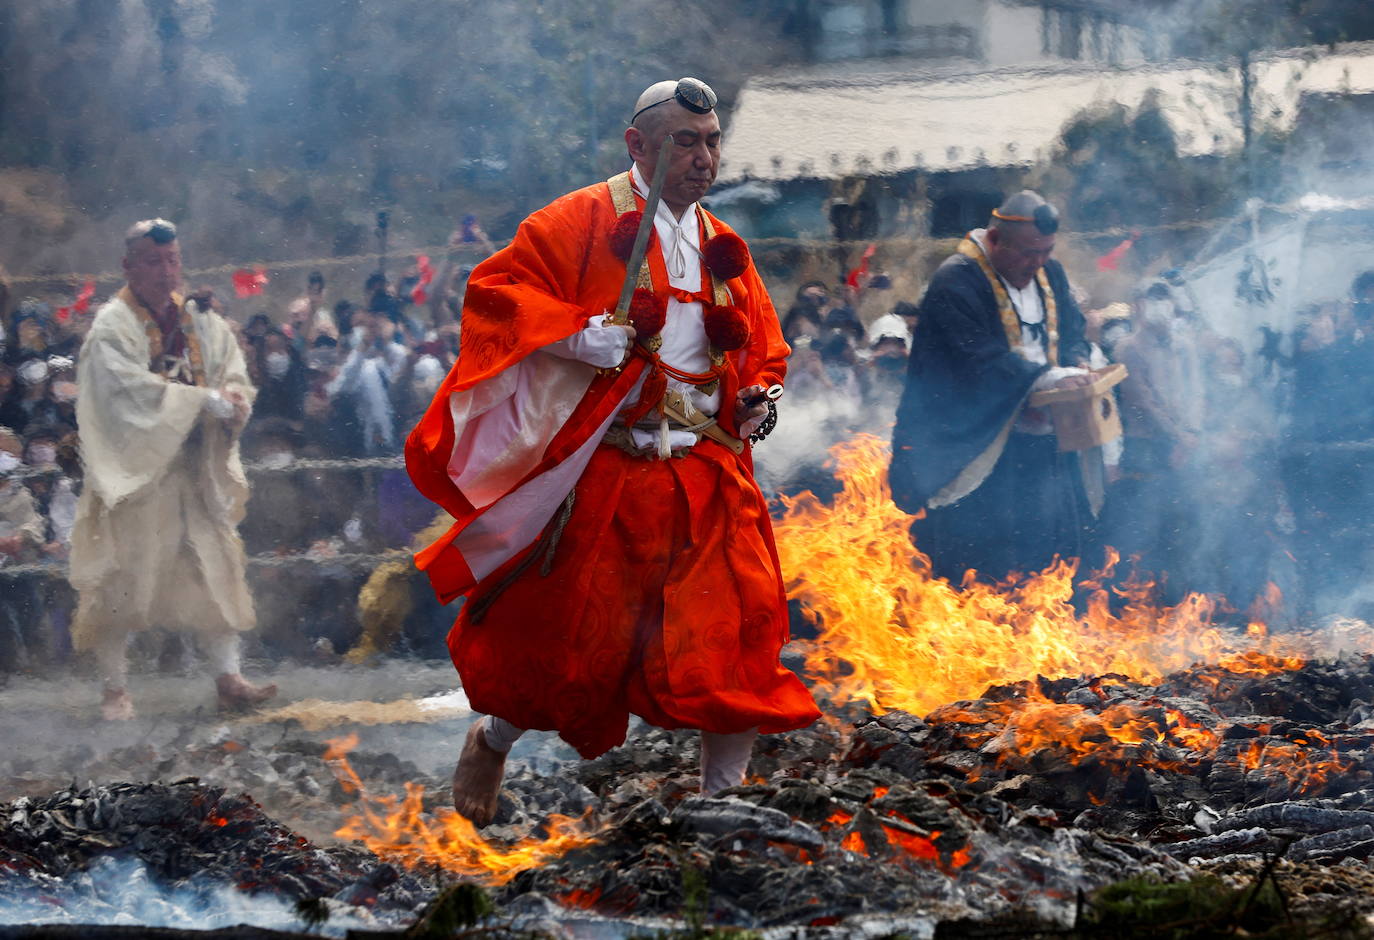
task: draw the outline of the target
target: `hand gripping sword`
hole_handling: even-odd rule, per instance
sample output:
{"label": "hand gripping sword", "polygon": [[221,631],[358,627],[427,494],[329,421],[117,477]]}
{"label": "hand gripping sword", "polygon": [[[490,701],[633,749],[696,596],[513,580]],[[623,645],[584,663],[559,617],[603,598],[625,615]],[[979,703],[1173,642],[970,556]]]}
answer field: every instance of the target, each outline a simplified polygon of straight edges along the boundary
{"label": "hand gripping sword", "polygon": [[657,208],[659,204],[674,141],[671,135],[667,135],[662,142],[646,202],[626,270],[626,275],[616,307],[610,318],[611,324],[624,325],[629,323],[628,313],[638,279],[638,275],[647,253],[650,235],[653,230]]}

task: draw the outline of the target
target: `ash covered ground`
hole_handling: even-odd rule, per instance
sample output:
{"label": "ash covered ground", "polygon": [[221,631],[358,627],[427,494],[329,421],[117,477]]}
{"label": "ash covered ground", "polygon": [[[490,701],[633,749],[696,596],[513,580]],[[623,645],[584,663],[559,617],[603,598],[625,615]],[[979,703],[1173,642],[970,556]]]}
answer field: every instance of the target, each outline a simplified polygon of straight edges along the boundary
{"label": "ash covered ground", "polygon": [[[301,928],[301,900],[329,909],[329,930],[405,928],[450,884],[485,881],[499,907],[487,925],[586,936],[621,935],[688,923],[836,934],[958,935],[956,926],[1024,916],[1052,926],[1073,922],[1095,889],[1137,875],[1178,882],[1209,874],[1242,887],[1268,871],[1292,912],[1372,908],[1374,837],[1374,665],[1360,655],[1263,676],[1201,666],[1150,686],[1115,677],[1009,684],[921,716],[837,706],[831,724],[761,739],[746,786],[708,800],[697,795],[695,736],[638,727],[624,747],[584,763],[549,735],[529,735],[517,745],[500,814],[479,839],[453,822],[446,779],[470,717],[447,664],[392,660],[375,667],[286,667],[271,674],[283,690],[273,709],[254,716],[218,716],[208,684],[199,677],[144,674],[137,680],[141,718],[125,727],[97,723],[94,685],[79,677],[16,680],[0,693],[10,745],[0,758],[0,923],[123,923],[205,928],[243,922],[281,929]],[[510,846],[541,845],[557,836],[556,814],[580,837],[546,855],[503,854]],[[328,741],[352,734],[344,761],[327,759]],[[415,787],[409,813],[398,809],[408,783]],[[355,839],[334,835],[348,819]],[[345,783],[350,768],[363,792]]]}

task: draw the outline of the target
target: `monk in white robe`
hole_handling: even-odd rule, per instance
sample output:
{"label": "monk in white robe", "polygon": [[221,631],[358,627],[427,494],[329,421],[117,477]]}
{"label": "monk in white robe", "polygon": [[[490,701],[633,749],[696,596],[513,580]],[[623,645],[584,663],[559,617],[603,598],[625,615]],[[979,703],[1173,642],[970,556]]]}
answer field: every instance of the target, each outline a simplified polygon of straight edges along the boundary
{"label": "monk in white robe", "polygon": [[135,710],[127,688],[129,634],[158,626],[194,633],[210,663],[222,709],[253,704],[275,695],[275,686],[254,688],[240,675],[239,634],[255,627],[255,614],[245,578],[245,553],[237,530],[249,492],[239,455],[239,437],[249,415],[254,393],[239,346],[222,317],[210,310],[200,311],[177,295],[182,260],[173,225],[161,219],[137,223],[127,234],[124,264],[128,285],[99,310],[79,356],[77,414],[85,479],[72,536],[70,579],[81,595],[72,635],[76,649],[94,651],[105,686],[102,713],[107,720],[132,719]]}

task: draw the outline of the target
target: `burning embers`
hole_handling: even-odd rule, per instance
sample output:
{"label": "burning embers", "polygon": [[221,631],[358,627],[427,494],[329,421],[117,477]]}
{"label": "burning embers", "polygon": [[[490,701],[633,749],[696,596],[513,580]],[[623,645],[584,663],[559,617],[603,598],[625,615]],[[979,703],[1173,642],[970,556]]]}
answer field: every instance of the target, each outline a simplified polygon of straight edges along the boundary
{"label": "burning embers", "polygon": [[[806,654],[806,670],[827,702],[828,724],[761,740],[748,786],[712,799],[699,797],[694,735],[651,730],[595,761],[572,763],[557,777],[517,770],[508,777],[497,824],[479,833],[449,808],[445,790],[415,780],[394,796],[409,773],[394,756],[349,754],[357,740],[336,741],[323,756],[339,781],[331,803],[318,748],[292,741],[292,755],[215,745],[225,771],[276,768],[296,802],[334,815],[341,792],[351,814],[337,834],[371,849],[318,849],[264,818],[251,801],[192,784],[114,786],[7,806],[0,818],[0,892],[81,877],[112,853],[134,852],[154,878],[176,885],[195,879],[292,899],[324,896],[378,912],[419,909],[435,878],[460,877],[493,885],[507,911],[549,917],[544,897],[564,906],[557,917],[699,915],[706,921],[748,926],[845,924],[888,933],[907,930],[896,918],[986,917],[1020,904],[1072,910],[1079,892],[1138,874],[1181,880],[1198,869],[1251,874],[1260,856],[1287,853],[1279,872],[1319,900],[1326,884],[1374,884],[1364,861],[1374,854],[1374,661],[1363,655],[1330,660],[1332,649],[1368,649],[1369,630],[1358,624],[1327,633],[1332,642],[1215,627],[1213,601],[1195,596],[1170,609],[1151,605],[1148,584],[1078,583],[1066,564],[1012,584],[952,586],[933,578],[881,483],[886,455],[874,439],[860,439],[838,455],[845,489],[831,509],[805,497],[792,502],[778,530],[783,566],[822,632]],[[1336,864],[1368,878],[1308,877],[1316,866]]]}
{"label": "burning embers", "polygon": [[539,865],[595,840],[587,829],[587,818],[576,819],[555,813],[539,823],[539,834],[530,834],[506,847],[481,837],[469,821],[448,807],[426,809],[424,785],[408,782],[404,798],[370,794],[348,761],[347,754],[357,746],[357,735],[332,741],[323,758],[332,765],[344,791],[355,798],[357,815],[350,816],[335,835],[358,841],[380,856],[412,868],[436,868],[494,885],[505,884],[519,871]]}
{"label": "burning embers", "polygon": [[[694,735],[652,730],[594,761],[574,763],[558,776],[512,773],[497,824],[479,835],[428,802],[416,783],[397,801],[367,795],[390,788],[382,759],[355,753],[350,770],[344,741],[325,755],[357,801],[344,835],[364,841],[384,859],[359,849],[318,849],[263,816],[250,800],[196,784],[112,786],[8,805],[0,816],[0,899],[46,892],[67,906],[69,889],[83,879],[103,885],[108,857],[131,853],[142,861],[145,879],[207,895],[207,885],[292,900],[323,896],[382,917],[412,915],[451,872],[495,885],[507,915],[674,917],[695,909],[708,921],[760,926],[844,923],[892,932],[902,917],[986,917],[1021,904],[1072,912],[1078,892],[1143,872],[1167,879],[1185,878],[1199,866],[1243,873],[1246,859],[1287,850],[1283,875],[1309,887],[1371,880],[1314,877],[1312,867],[1374,856],[1374,798],[1365,701],[1374,700],[1374,667],[1360,659],[1268,675],[1235,675],[1222,697],[1192,669],[1153,687],[1119,678],[1042,680],[992,688],[983,699],[952,704],[920,718],[896,710],[874,717],[848,705],[856,727],[829,725],[762,739],[753,767],[756,782],[715,800],[698,797]],[[571,832],[545,825],[555,814],[579,821]],[[565,906],[562,914],[544,909],[541,895]]]}
{"label": "burning embers", "polygon": [[[1112,568],[1075,583],[1075,567],[1059,562],[1034,575],[994,586],[971,580],[957,586],[932,576],[929,560],[909,540],[913,518],[894,507],[886,484],[887,444],[864,434],[833,450],[843,489],[829,508],[808,494],[789,501],[776,533],[783,570],[792,578],[788,595],[800,600],[821,633],[806,657],[807,673],[837,702],[860,701],[877,711],[899,709],[916,714],[980,695],[988,686],[1040,676],[1118,675],[1149,683],[1197,664],[1217,664],[1225,675],[1260,675],[1294,668],[1327,648],[1314,637],[1271,637],[1259,622],[1237,636],[1214,626],[1218,600],[1193,594],[1172,608],[1152,604],[1153,584],[1131,580],[1107,589]],[[1345,638],[1364,650],[1374,649],[1369,630]]]}
{"label": "burning embers", "polygon": [[[1144,871],[1179,878],[1189,871],[1174,859],[1275,851],[1287,844],[1268,830],[1243,837],[1226,835],[1239,807],[1347,793],[1374,783],[1371,732],[1349,727],[1366,719],[1360,699],[1374,702],[1374,673],[1367,658],[1327,664],[1310,661],[1332,650],[1312,637],[1272,637],[1260,622],[1232,632],[1212,623],[1218,602],[1195,594],[1172,608],[1153,605],[1149,583],[1109,584],[1110,571],[1077,583],[1068,563],[1001,586],[940,582],[909,539],[910,517],[894,509],[883,483],[886,450],[876,439],[862,437],[836,452],[844,490],[831,509],[806,496],[790,502],[777,534],[784,570],[821,633],[806,653],[806,670],[837,718],[831,725],[769,741],[753,769],[763,777],[726,800],[694,797],[690,749],[658,731],[601,760],[577,766],[582,796],[554,801],[575,811],[558,817],[537,794],[552,782],[517,777],[497,827],[509,848],[486,841],[445,807],[429,813],[418,787],[398,800],[359,793],[360,810],[340,832],[407,866],[437,866],[501,886],[507,899],[536,889],[570,906],[619,915],[677,913],[704,880],[715,917],[738,924],[824,924],[860,913],[945,909],[986,913],[1033,896],[1071,899],[1078,890]],[[1345,818],[1301,849],[1351,857],[1374,836]],[[1346,649],[1370,649],[1370,632],[1361,625],[1339,637]],[[341,754],[338,772],[359,788]]]}
{"label": "burning embers", "polygon": [[0,806],[0,923],[126,921],[177,926],[218,926],[222,916],[289,927],[296,921],[291,905],[302,899],[328,898],[343,919],[357,924],[372,922],[374,913],[393,921],[414,911],[434,890],[428,880],[402,873],[365,852],[345,847],[319,848],[265,815],[250,798],[188,780],[169,785],[130,783],[60,791],[42,799],[23,798]]}

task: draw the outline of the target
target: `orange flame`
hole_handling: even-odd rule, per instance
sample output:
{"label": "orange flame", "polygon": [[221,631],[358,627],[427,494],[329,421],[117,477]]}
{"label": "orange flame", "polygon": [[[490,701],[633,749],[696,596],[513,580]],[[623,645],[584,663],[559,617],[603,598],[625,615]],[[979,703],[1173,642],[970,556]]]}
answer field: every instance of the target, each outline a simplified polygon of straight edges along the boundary
{"label": "orange flame", "polygon": [[1152,605],[1150,582],[1132,582],[1110,589],[1124,601],[1119,612],[1110,610],[1108,589],[1101,585],[1113,566],[1077,586],[1088,595],[1083,615],[1073,607],[1075,564],[1058,560],[1040,572],[988,586],[969,577],[958,587],[933,575],[930,560],[913,545],[908,532],[915,518],[893,505],[886,481],[888,446],[876,437],[862,434],[832,449],[843,489],[829,508],[809,492],[785,500],[785,514],[775,528],[782,569],[790,575],[789,597],[800,600],[821,632],[806,656],[807,673],[835,702],[860,701],[878,713],[899,708],[920,715],[939,705],[980,696],[988,686],[1035,677],[1119,674],[1148,683],[1197,663],[1223,663],[1226,670],[1252,675],[1294,668],[1303,662],[1297,650],[1270,637],[1260,624],[1243,636],[1220,630],[1210,622],[1218,602],[1195,593],[1171,608]]}
{"label": "orange flame", "polygon": [[1342,757],[1320,732],[1309,730],[1304,734],[1313,741],[1326,747],[1312,750],[1298,743],[1267,743],[1257,740],[1253,741],[1243,750],[1237,753],[1237,762],[1247,771],[1264,770],[1273,772],[1285,778],[1293,791],[1302,794],[1318,792],[1334,777],[1347,772],[1355,766],[1355,761]]}
{"label": "orange flame", "polygon": [[[889,447],[872,435],[861,435],[832,449],[843,490],[828,507],[809,492],[784,500],[785,512],[775,529],[783,570],[789,574],[788,596],[799,601],[820,632],[806,654],[806,670],[818,687],[837,703],[860,702],[876,713],[899,709],[925,716],[933,723],[956,724],[966,747],[991,749],[999,763],[1049,748],[1072,766],[1092,754],[1129,764],[1172,770],[1218,756],[1220,736],[1176,710],[1151,702],[1127,702],[1099,709],[1048,701],[1032,683],[1023,697],[1001,701],[977,700],[989,686],[1045,677],[1099,676],[1088,687],[1105,704],[1104,684],[1123,680],[1151,684],[1196,664],[1211,664],[1193,675],[1215,690],[1241,679],[1299,668],[1326,644],[1318,635],[1272,637],[1264,623],[1254,619],[1243,633],[1219,629],[1211,619],[1225,601],[1194,593],[1172,607],[1153,604],[1153,584],[1133,579],[1109,589],[1120,601],[1114,613],[1106,583],[1117,560],[1110,556],[1106,569],[1074,584],[1076,564],[1057,560],[1042,571],[988,585],[968,573],[960,586],[934,576],[929,558],[912,545],[909,530],[915,519],[893,505],[886,481]],[[1313,731],[1305,744],[1257,745],[1237,758],[1251,767],[1266,766],[1298,792],[1310,793],[1353,765]],[[1253,618],[1278,612],[1283,600],[1273,584],[1249,611]],[[1374,635],[1363,625],[1334,640],[1368,650],[1374,647]],[[1076,592],[1086,598],[1081,615],[1072,603]]]}
{"label": "orange flame", "polygon": [[537,866],[596,841],[595,835],[588,831],[589,818],[576,819],[555,814],[550,817],[545,838],[528,837],[508,846],[495,845],[482,837],[468,820],[447,807],[430,814],[423,807],[424,787],[408,782],[404,798],[370,795],[345,756],[358,744],[357,734],[344,738],[331,740],[323,759],[329,762],[345,792],[357,795],[356,814],[349,816],[335,834],[339,837],[361,841],[371,852],[409,868],[436,867],[492,885],[505,884],[520,871]]}

